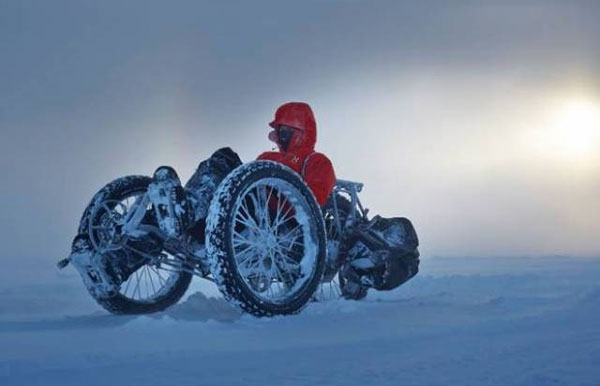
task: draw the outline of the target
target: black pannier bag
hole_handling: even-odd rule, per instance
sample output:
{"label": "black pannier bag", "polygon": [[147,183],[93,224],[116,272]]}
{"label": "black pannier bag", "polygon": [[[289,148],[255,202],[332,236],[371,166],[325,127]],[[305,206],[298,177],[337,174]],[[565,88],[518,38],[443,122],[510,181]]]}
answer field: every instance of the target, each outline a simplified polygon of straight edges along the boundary
{"label": "black pannier bag", "polygon": [[380,216],[376,216],[365,225],[359,227],[346,242],[348,250],[348,264],[352,267],[355,274],[361,277],[361,282],[366,283],[378,290],[393,290],[417,274],[419,265],[418,238],[412,223],[407,218],[384,218]]}

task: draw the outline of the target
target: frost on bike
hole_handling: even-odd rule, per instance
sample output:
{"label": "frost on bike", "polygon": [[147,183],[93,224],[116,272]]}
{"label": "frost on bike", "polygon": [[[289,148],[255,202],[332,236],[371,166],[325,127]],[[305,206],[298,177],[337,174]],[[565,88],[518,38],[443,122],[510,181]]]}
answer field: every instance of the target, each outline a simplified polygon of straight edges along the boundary
{"label": "frost on bike", "polygon": [[297,313],[312,300],[323,300],[327,295],[358,299],[363,298],[369,289],[388,290],[396,287],[416,274],[418,267],[418,241],[411,223],[403,218],[386,219],[376,216],[370,220],[358,197],[362,184],[339,180],[326,206],[320,208],[311,191],[298,174],[281,164],[268,161],[255,161],[238,166],[219,181],[213,194],[201,230],[177,235],[161,230],[156,209],[147,191],[152,178],[144,176],[131,176],[118,179],[108,184],[96,194],[84,212],[77,235],[73,241],[72,254],[61,263],[61,267],[71,262],[78,269],[89,292],[103,307],[112,312],[134,314],[160,311],[177,302],[186,291],[193,275],[215,282],[227,300],[242,310],[257,316],[267,316]]}

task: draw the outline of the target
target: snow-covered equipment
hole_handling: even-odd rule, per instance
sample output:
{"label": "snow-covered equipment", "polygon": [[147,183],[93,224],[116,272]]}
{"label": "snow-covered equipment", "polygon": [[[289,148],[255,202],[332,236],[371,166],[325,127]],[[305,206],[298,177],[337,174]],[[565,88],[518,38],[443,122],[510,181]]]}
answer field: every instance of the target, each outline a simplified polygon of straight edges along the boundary
{"label": "snow-covered equipment", "polygon": [[389,219],[378,216],[368,219],[368,209],[364,208],[358,196],[364,184],[338,179],[333,192],[325,208],[324,213],[328,236],[328,256],[324,278],[332,286],[339,288],[340,294],[346,298],[358,300],[365,297],[369,288],[380,290],[390,290],[396,288],[417,274],[419,265],[418,238],[412,223],[407,218],[393,218]]}
{"label": "snow-covered equipment", "polygon": [[148,189],[153,180],[146,176],[131,176],[120,178],[108,184],[94,196],[83,213],[70,257],[59,262],[59,269],[71,262],[79,272],[87,289],[100,305],[111,312],[122,314],[150,313],[162,310],[177,302],[187,290],[193,275],[215,282],[226,299],[242,310],[257,316],[269,316],[298,313],[313,299],[319,299],[325,286],[347,298],[359,299],[365,296],[369,288],[391,289],[414,276],[418,267],[418,242],[412,225],[405,219],[384,219],[378,216],[370,220],[358,197],[363,184],[339,180],[326,206],[322,209],[301,176],[286,166],[273,161],[253,161],[237,167],[223,178],[211,199],[206,220],[192,232],[167,232],[164,224],[169,212],[156,208]]}
{"label": "snow-covered equipment", "polygon": [[365,285],[380,290],[393,290],[414,276],[418,271],[419,260],[418,245],[418,239],[412,223],[407,218],[393,218],[389,219],[376,216],[370,221],[359,225],[346,241],[348,253],[346,275],[352,275]]}

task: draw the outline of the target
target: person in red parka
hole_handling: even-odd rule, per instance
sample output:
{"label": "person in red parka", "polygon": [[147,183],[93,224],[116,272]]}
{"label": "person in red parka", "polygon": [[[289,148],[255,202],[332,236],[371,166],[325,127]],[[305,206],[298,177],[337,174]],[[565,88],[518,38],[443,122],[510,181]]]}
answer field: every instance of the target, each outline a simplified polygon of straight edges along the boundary
{"label": "person in red parka", "polygon": [[[177,237],[185,232],[203,238],[206,217],[208,213],[208,207],[216,189],[225,176],[242,163],[238,155],[231,148],[223,148],[218,150],[209,158],[201,162],[196,171],[183,188],[174,169],[168,166],[161,166],[154,173],[153,180],[148,189],[149,196],[154,205],[159,208],[158,225],[168,236]],[[281,163],[289,167],[301,175],[313,193],[319,205],[324,206],[334,187],[336,179],[331,161],[323,154],[315,151],[316,137],[316,122],[312,110],[308,104],[300,102],[290,102],[279,107],[270,125],[274,130],[269,133],[269,139],[277,144],[279,151],[265,152],[259,155],[258,160],[269,160]],[[175,206],[182,209],[174,216],[168,213],[165,200],[175,200]]]}
{"label": "person in red parka", "polygon": [[324,154],[316,152],[314,148],[317,137],[315,117],[311,108],[308,104],[300,102],[289,102],[279,107],[276,112],[274,120],[269,124],[274,130],[269,133],[269,139],[277,144],[279,152],[265,152],[258,156],[257,160],[270,160],[282,163],[300,174],[312,191],[317,201],[321,206],[325,205],[335,184],[336,179],[334,169],[330,160]]}

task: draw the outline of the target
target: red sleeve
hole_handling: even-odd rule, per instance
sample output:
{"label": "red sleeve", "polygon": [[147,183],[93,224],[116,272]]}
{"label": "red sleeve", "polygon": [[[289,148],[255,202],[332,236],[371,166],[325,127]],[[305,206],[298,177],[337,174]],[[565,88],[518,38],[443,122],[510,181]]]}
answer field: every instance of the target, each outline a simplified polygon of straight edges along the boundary
{"label": "red sleeve", "polygon": [[336,181],[336,178],[333,166],[330,160],[324,155],[320,153],[316,153],[308,159],[303,176],[305,181],[311,189],[316,199],[320,206],[324,206],[332,191]]}

